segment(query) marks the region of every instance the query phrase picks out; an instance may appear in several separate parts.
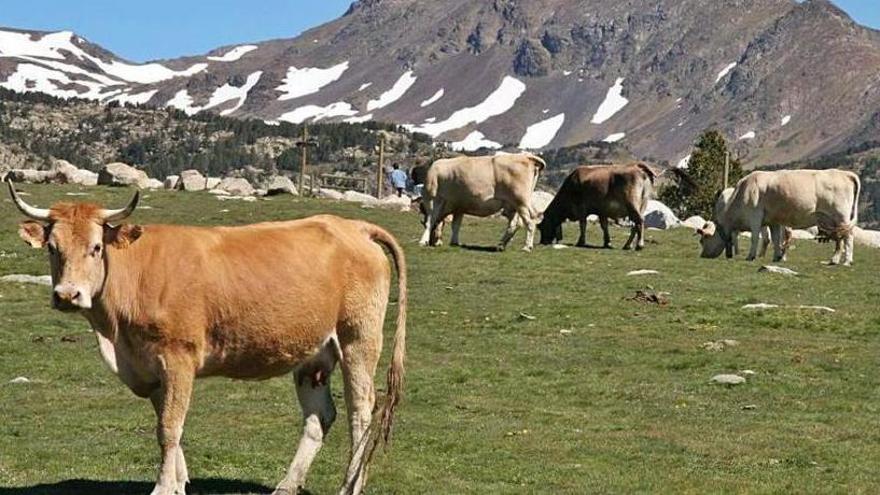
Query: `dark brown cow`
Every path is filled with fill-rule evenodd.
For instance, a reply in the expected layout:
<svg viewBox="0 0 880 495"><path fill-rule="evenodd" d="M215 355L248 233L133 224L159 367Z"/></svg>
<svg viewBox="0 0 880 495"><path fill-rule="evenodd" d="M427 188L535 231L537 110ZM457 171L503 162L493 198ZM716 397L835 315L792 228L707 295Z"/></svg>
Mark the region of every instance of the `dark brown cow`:
<svg viewBox="0 0 880 495"><path fill-rule="evenodd" d="M644 213L653 189L653 182L658 175L649 167L641 163L626 165L578 166L566 179L558 192L544 213L543 218L538 227L541 233L541 244L551 244L562 240L562 224L570 219L580 221L580 236L576 245L581 246L586 245L587 217L592 214L598 215L604 236L603 246L610 249L611 243L607 220L628 217L633 223L631 234L623 249L629 249L637 236L636 250L644 248Z"/></svg>

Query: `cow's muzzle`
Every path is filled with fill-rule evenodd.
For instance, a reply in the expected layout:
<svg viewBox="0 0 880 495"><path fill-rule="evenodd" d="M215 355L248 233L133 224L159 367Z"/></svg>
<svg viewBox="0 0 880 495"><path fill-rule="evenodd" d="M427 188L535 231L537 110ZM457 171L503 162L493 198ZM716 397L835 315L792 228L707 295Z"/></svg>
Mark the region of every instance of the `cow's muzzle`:
<svg viewBox="0 0 880 495"><path fill-rule="evenodd" d="M91 309L92 303L90 295L78 287L67 284L60 284L55 286L52 296L52 305L54 309L62 311L75 311L85 309Z"/></svg>

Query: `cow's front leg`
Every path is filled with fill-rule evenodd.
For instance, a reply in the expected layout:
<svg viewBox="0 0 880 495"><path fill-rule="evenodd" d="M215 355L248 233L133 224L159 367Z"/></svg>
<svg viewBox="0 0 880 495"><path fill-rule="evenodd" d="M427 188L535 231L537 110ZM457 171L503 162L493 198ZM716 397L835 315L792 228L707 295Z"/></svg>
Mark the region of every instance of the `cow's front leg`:
<svg viewBox="0 0 880 495"><path fill-rule="evenodd" d="M847 235L844 242L845 256L844 266L851 266L853 262L854 236L852 229Z"/></svg>
<svg viewBox="0 0 880 495"><path fill-rule="evenodd" d="M185 358L170 355L159 357L161 368L161 385L154 393L157 397L152 401L156 406L158 419L157 436L162 458L158 479L151 495L183 495L185 491L185 481L188 477L180 445L183 427L191 396L194 371L192 364Z"/></svg>
<svg viewBox="0 0 880 495"><path fill-rule="evenodd" d="M440 246L442 243L442 231L443 223L445 219L445 215L444 211L445 207L445 202L441 199L437 199L433 201L433 206L430 213L430 220L428 230L428 245L433 246Z"/></svg>
<svg viewBox="0 0 880 495"><path fill-rule="evenodd" d="M840 264L840 261L843 254L844 243L844 239L837 239L835 242L835 251L831 259L830 264L832 265L836 265Z"/></svg>
<svg viewBox="0 0 880 495"><path fill-rule="evenodd" d="M502 237L497 247L498 251L504 251L512 238L513 238L519 226L519 221L516 212L513 211L509 212L505 212L505 216L508 220L508 224Z"/></svg>
<svg viewBox="0 0 880 495"><path fill-rule="evenodd" d="M747 261L754 261L756 258L760 241L762 227L758 226L759 227L753 227L751 230L750 249L749 254L747 257Z"/></svg>
<svg viewBox="0 0 880 495"><path fill-rule="evenodd" d="M450 245L453 246L460 246L460 239L459 235L462 222L463 218L463 214L457 213L453 215L452 225L451 227L452 231Z"/></svg>

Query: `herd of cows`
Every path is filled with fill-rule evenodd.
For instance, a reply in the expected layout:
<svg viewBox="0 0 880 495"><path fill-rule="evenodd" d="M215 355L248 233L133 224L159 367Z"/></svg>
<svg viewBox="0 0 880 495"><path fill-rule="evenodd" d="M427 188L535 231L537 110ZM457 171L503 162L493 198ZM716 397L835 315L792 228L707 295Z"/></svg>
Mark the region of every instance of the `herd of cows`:
<svg viewBox="0 0 880 495"><path fill-rule="evenodd" d="M287 474L275 491L277 495L297 493L336 416L329 381L337 364L341 368L350 430L351 454L341 494L361 494L372 452L380 441L388 439L402 389L406 349L407 271L403 249L390 233L375 224L322 215L299 220L234 227L201 227L119 224L136 210L138 195L124 208L110 210L91 203L59 203L46 210L25 203L10 181L8 189L15 205L28 219L20 224L19 235L29 246L48 250L53 285L52 304L55 309L83 314L95 331L104 362L134 394L150 400L156 412L161 464L153 495L183 494L189 478L180 440L195 378L213 376L258 380L292 372L304 419L303 435ZM427 170L422 201L424 232L421 245L439 245L444 224L451 215L453 245L459 244L463 215L489 216L500 212L509 222L498 247L505 248L522 223L527 229L525 250L532 250L537 229L542 245L562 241L562 223L573 219L580 223L579 245L584 245L588 215L598 215L604 234L603 245L610 246L608 221L628 217L633 225L626 247L644 248L644 213L658 173L645 164L578 167L570 174L546 210L539 215L531 205L531 195L546 164L539 156L524 153L439 160ZM739 231L751 231L750 260L756 256L760 238L773 240L775 260L785 257L786 229L817 226L822 237L837 243L832 263L850 264L860 187L857 175L839 170L753 172L719 196L714 219L699 229L703 257L733 256ZM398 314L384 402L374 418L376 399L374 378L383 344L383 326L393 274L384 250L389 251L397 272Z"/></svg>

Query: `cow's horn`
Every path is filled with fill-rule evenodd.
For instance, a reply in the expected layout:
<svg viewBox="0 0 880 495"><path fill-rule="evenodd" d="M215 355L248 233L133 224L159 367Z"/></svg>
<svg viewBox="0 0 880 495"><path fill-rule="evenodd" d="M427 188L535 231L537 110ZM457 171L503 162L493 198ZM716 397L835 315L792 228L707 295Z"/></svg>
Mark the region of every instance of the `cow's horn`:
<svg viewBox="0 0 880 495"><path fill-rule="evenodd" d="M134 212L139 200L139 192L135 192L135 195L125 208L112 210L105 209L101 211L101 216L105 222L110 223L118 222L124 220Z"/></svg>
<svg viewBox="0 0 880 495"><path fill-rule="evenodd" d="M26 216L32 219L40 221L49 221L50 210L33 207L25 202L19 197L11 180L7 181L10 194L13 201L17 208Z"/></svg>

